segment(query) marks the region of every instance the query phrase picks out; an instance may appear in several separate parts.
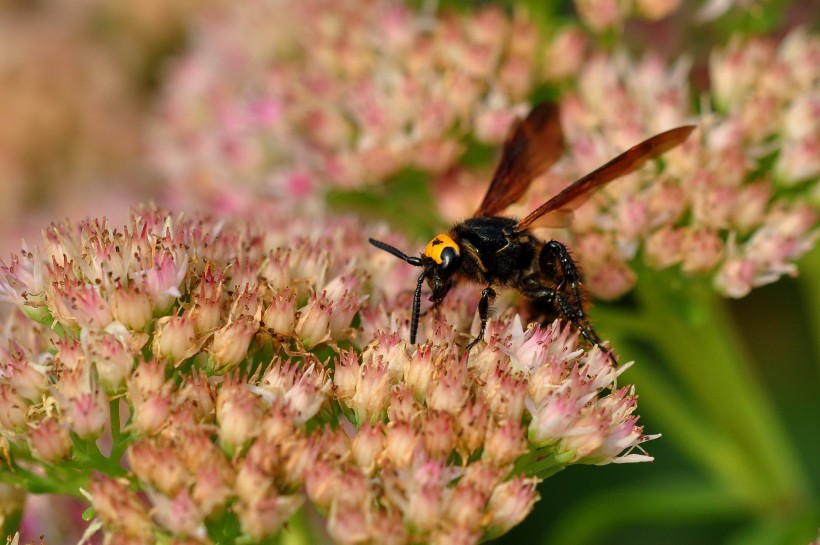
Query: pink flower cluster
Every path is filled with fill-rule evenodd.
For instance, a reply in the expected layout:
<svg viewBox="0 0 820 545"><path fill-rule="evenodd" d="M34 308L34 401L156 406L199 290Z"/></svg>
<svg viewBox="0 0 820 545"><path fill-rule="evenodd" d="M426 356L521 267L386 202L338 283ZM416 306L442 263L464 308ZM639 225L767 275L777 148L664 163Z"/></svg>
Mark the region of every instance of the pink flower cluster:
<svg viewBox="0 0 820 545"><path fill-rule="evenodd" d="M805 197L789 195L778 186L797 186L820 176L817 150L820 127L816 98L820 85L820 38L798 30L780 42L739 40L711 57L712 95L716 110L698 117L699 129L684 145L663 155L663 168L647 168L608 185L575 213L573 246L583 265L589 289L602 298L614 298L629 290L637 279L629 263L641 261L656 269L677 266L685 274L710 274L718 291L732 297L742 297L755 287L775 280L784 274L796 274L795 261L813 246L819 214ZM670 67L652 55L637 61L622 53L615 56L592 55L579 74L577 91L565 97L562 103L563 124L569 146L569 158L535 184L530 201L519 209L525 213L562 188L568 180L582 176L629 147L654 134L693 121L688 64L682 60ZM774 181L765 165L775 162Z"/></svg>
<svg viewBox="0 0 820 545"><path fill-rule="evenodd" d="M44 247L23 252L2 265L0 292L19 307L0 330L0 433L13 452L10 462L22 476L42 462L76 471L72 457L80 442L108 436L127 461L125 477L96 476L87 492L96 514L96 527L129 543L152 543L156 535L207 541L207 525L219 524L229 511L245 538L259 540L276 533L307 500L326 517L328 534L338 543L473 543L505 532L523 520L537 499L536 485L543 477L574 463L597 464L651 460L646 454L631 452L649 439L637 422L636 399L630 386L614 386L619 373L596 347L586 352L570 325L524 326L509 308L488 324L487 343L467 354L461 347L474 335L477 295L471 286L456 287L436 316L423 317L419 346L406 345L413 270L365 243L359 225L347 219L285 217L219 221L174 217L154 209L138 209L125 229L113 229L105 220L53 225L44 232ZM127 414L127 429L121 429L112 407Z"/></svg>
<svg viewBox="0 0 820 545"><path fill-rule="evenodd" d="M331 187L354 187L383 180L409 167L440 174L456 162L465 147L460 137L469 134L481 142L499 143L531 87L537 68L538 34L534 25L521 17L511 19L498 8L488 7L471 14L435 16L415 12L400 3L380 0L339 3L322 0L268 2L256 0L229 7L199 22L193 47L176 63L168 83L152 143L155 160L169 179L181 184L179 189L221 209L243 208L260 193L297 202Z"/></svg>

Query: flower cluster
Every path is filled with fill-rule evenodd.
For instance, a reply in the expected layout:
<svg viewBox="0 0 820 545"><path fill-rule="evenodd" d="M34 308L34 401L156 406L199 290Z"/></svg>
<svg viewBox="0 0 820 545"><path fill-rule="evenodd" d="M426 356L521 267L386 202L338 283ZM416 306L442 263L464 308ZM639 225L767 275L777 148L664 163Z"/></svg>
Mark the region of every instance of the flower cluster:
<svg viewBox="0 0 820 545"><path fill-rule="evenodd" d="M573 246L584 266L589 288L599 297L614 298L629 290L636 280L628 262L639 260L658 269L677 265L684 274L711 274L720 293L739 298L755 287L796 271L794 261L812 247L819 215L809 202L779 188L807 183L820 175L818 147L820 131L818 110L820 38L795 30L778 45L769 41L736 42L711 58L712 96L717 110L697 118L698 129L685 144L663 156L663 169L647 168L610 184L576 212L573 225L576 238ZM535 208L546 195L556 194L569 180L586 174L623 150L652 135L693 120L695 114L690 110L689 65L683 60L670 67L651 55L638 61L620 53L613 62L609 56L592 55L578 76L578 89L562 100L563 124L568 144L568 159L536 183L532 198L520 211ZM764 166L774 163L775 181Z"/></svg>
<svg viewBox="0 0 820 545"><path fill-rule="evenodd" d="M637 423L635 395L629 386L615 387L619 370L596 347L585 351L569 324L522 325L511 307L489 322L486 343L468 353L461 348L474 335L475 289L457 286L435 316L423 318L418 347L406 345L413 268L365 244L358 224L343 218L288 218L224 221L176 217L151 209L139 209L125 228L113 229L105 220L53 225L44 231L44 247L21 252L2 266L0 293L18 306L0 330L0 437L20 485L32 476L43 487L37 466L64 468L53 487L85 486L98 528L133 543L153 543L158 534L207 542L213 528L234 528L253 542L274 534L309 500L327 519L327 531L337 543L473 543L505 532L525 518L537 499L536 483L568 465L652 460L648 455L630 452L648 438ZM111 445L104 455L95 445L103 435ZM89 480L88 457L100 473Z"/></svg>
<svg viewBox="0 0 820 545"><path fill-rule="evenodd" d="M498 8L488 7L471 14L433 16L417 13L399 3L382 0L340 3L323 0L268 2L256 0L219 11L214 17L200 20L195 42L170 75L153 140L154 156L164 173L207 202L224 209L248 206L243 200L265 193L294 201L322 191L316 180L329 180L334 187L352 187L383 180L408 167L439 174L455 163L464 148L463 135L494 144L502 139L511 120L521 111L521 102L530 91L537 67L538 33L534 24L520 16L511 19Z"/></svg>

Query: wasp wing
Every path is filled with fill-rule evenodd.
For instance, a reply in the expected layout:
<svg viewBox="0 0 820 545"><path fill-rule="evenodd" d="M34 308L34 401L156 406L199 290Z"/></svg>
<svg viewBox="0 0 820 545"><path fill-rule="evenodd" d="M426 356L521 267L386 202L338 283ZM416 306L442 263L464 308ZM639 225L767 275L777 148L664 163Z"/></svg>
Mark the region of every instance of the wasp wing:
<svg viewBox="0 0 820 545"><path fill-rule="evenodd" d="M585 202L601 186L638 169L647 162L684 142L696 126L682 126L659 134L631 148L592 172L577 180L531 213L517 224L518 230L536 227L552 226L553 222L546 215L551 214L565 215Z"/></svg>
<svg viewBox="0 0 820 545"><path fill-rule="evenodd" d="M503 148L502 155L484 199L474 216L495 216L508 206L521 198L535 178L561 157L564 143L558 106L550 102L543 102L534 107L525 119L517 121L509 131Z"/></svg>

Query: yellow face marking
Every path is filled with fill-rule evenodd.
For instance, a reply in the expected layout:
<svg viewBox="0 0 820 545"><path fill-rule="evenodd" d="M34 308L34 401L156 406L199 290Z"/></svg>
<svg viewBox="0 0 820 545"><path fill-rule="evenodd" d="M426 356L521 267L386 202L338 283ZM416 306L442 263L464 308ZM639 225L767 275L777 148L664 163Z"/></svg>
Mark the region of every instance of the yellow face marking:
<svg viewBox="0 0 820 545"><path fill-rule="evenodd" d="M460 255L460 248L452 238L445 234L440 234L430 241L425 248L424 255L433 259L436 263L441 264L442 262L441 254L444 249L451 248L456 252L456 255Z"/></svg>

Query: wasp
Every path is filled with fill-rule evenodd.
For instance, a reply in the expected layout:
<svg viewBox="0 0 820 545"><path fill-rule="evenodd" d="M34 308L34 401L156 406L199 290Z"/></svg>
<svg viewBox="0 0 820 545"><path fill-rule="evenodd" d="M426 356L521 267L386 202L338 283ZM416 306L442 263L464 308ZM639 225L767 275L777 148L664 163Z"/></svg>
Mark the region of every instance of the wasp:
<svg viewBox="0 0 820 545"><path fill-rule="evenodd" d="M593 328L584 310L585 296L581 273L566 246L555 240L544 241L532 234L535 227L568 227L572 211L591 197L598 188L639 168L644 164L685 141L695 126L684 126L669 130L640 143L569 185L521 220L498 215L508 206L521 198L533 180L561 157L564 141L558 106L549 101L534 107L526 118L517 120L510 129L502 149L502 155L487 191L478 209L472 217L455 225L447 232L434 237L419 256L409 256L392 246L371 238L370 243L412 265L422 268L414 294L409 342L415 344L420 312L422 286L426 280L431 292L429 299L435 307L441 304L454 284L463 279L484 287L478 306L481 327L477 337L467 345L468 351L484 338L490 307L499 288L514 288L538 307L546 307L573 324L587 341L609 354L613 364L617 362Z"/></svg>

